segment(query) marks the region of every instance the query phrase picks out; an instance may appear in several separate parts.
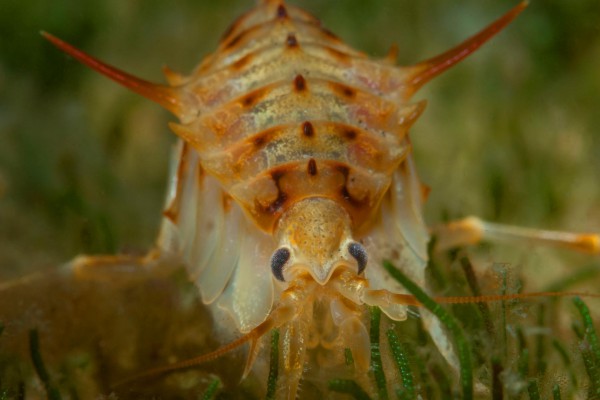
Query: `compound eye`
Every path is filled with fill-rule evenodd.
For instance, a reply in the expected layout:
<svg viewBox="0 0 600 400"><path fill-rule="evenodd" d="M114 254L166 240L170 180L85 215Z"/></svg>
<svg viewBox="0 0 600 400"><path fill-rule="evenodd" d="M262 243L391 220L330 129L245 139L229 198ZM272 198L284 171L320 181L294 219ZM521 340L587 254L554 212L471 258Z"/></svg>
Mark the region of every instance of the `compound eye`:
<svg viewBox="0 0 600 400"><path fill-rule="evenodd" d="M352 257L356 259L358 266L358 273L359 275L363 272L366 267L368 260L368 254L364 248L361 244L356 242L353 242L348 245L348 251Z"/></svg>
<svg viewBox="0 0 600 400"><path fill-rule="evenodd" d="M271 266L272 272L275 278L283 282L285 282L283 275L283 269L289 259L291 255L290 250L287 248L283 247L276 250L271 259Z"/></svg>

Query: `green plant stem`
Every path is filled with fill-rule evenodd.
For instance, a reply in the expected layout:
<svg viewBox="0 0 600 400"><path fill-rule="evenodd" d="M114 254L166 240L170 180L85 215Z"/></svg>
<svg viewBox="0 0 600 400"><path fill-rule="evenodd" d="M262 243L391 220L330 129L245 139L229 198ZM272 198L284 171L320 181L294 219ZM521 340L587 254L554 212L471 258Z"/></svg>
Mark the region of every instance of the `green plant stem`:
<svg viewBox="0 0 600 400"><path fill-rule="evenodd" d="M473 397L473 383L472 368L471 351L463 331L453 317L443 308L432 299L419 287L388 261L384 261L383 265L390 275L407 289L418 301L441 321L450 332L455 342L458 354L460 369L460 378L463 397L466 400L471 400Z"/></svg>

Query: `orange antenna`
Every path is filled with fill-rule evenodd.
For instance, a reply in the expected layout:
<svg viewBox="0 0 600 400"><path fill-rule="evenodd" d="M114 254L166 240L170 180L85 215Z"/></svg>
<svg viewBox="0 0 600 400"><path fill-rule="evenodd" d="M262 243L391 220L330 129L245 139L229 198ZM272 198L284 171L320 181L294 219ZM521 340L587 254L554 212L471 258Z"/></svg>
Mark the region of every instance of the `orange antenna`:
<svg viewBox="0 0 600 400"><path fill-rule="evenodd" d="M600 294L594 294L582 292L535 292L533 293L521 293L515 294L493 295L472 296L438 297L433 297L434 301L443 304L462 304L492 302L517 299L524 299L546 297L564 297L568 296L577 297L600 298Z"/></svg>
<svg viewBox="0 0 600 400"><path fill-rule="evenodd" d="M503 29L527 7L528 1L524 0L504 15L478 33L457 46L437 56L407 68L408 75L407 82L408 89L406 94L408 98L423 85L433 78L461 61L474 52L481 46Z"/></svg>
<svg viewBox="0 0 600 400"><path fill-rule="evenodd" d="M175 363L151 369L134 376L125 379L116 383L114 386L117 387L136 380L188 368L194 367L201 364L216 360L227 353L232 351L246 343L250 342L250 348L242 379L244 379L249 373L258 353L258 340L266 333L275 327L275 323L271 317L266 320L251 331L237 339L220 347L212 352Z"/></svg>
<svg viewBox="0 0 600 400"><path fill-rule="evenodd" d="M41 35L59 49L86 65L116 82L145 97L157 103L179 117L181 117L189 106L182 101L179 91L171 87L149 82L136 77L107 64L91 56L56 37L42 30Z"/></svg>
<svg viewBox="0 0 600 400"><path fill-rule="evenodd" d="M255 333L255 329L247 334L223 346L212 352L172 364L151 369L118 382L113 386L117 387L133 381L145 378L192 367L215 360L227 353L252 340L250 357L252 357L252 353L255 353L254 349L256 345L257 340L260 336Z"/></svg>
<svg viewBox="0 0 600 400"><path fill-rule="evenodd" d="M445 296L431 297L434 301L440 304L461 304L484 303L494 302L508 300L537 298L544 297L566 297L566 296L590 298L600 298L600 294L594 294L588 293L571 291L573 292L542 292L526 293L495 295L467 296ZM399 294L391 293L381 290L372 290L371 293L377 295L386 295L388 300L397 304L416 306L424 306L415 296L407 294Z"/></svg>

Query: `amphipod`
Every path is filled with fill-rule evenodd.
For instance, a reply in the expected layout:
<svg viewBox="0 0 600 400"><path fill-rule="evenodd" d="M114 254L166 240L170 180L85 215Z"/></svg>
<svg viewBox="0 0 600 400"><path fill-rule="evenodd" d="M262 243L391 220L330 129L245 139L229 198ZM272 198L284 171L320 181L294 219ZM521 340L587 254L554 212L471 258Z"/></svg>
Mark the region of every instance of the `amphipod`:
<svg viewBox="0 0 600 400"><path fill-rule="evenodd" d="M323 367L343 363L345 348L352 352L359 382L369 368L371 353L368 326L368 306L377 306L392 320L401 321L407 318L407 305L416 301L381 265L388 259L421 287L426 289L425 273L429 233L420 211L427 192L416 174L408 131L425 108L425 101L411 102L410 98L426 82L465 58L507 25L527 6L524 2L457 47L438 56L410 67L396 67L394 52L382 60L371 60L322 28L317 18L280 0L264 0L229 27L218 48L187 77L166 70L168 85L154 84L129 75L78 50L48 33L43 35L57 47L106 76L165 107L181 120L169 126L180 139L176 149L161 232L154 253L139 264L151 264L156 258L177 257L183 261L204 302L220 320L227 320L242 336L217 351L193 360L149 371L154 374L210 360L245 343L251 344L245 374L251 371L263 337L274 328L280 329L282 369L278 395L294 399L309 353L316 348L327 355L316 360ZM527 230L487 223L473 217L435 229L441 248L497 237L536 240L598 253L598 236ZM457 370L457 356L438 319L423 310L423 323L445 359ZM98 264L98 259L83 257L74 262L79 271ZM119 265L119 257L103 262L108 265Z"/></svg>

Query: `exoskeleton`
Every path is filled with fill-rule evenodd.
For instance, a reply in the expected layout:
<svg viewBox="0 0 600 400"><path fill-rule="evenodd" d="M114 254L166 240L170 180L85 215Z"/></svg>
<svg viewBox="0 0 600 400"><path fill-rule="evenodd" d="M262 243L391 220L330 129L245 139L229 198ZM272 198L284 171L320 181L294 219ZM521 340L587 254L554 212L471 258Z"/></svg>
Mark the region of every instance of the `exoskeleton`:
<svg viewBox="0 0 600 400"><path fill-rule="evenodd" d="M350 349L356 368L356 378L369 392L374 391L363 375L370 367L369 306L380 308L392 321L406 320L408 305L420 304L382 265L389 260L421 288L428 288L425 277L430 231L423 220L422 207L429 191L418 179L408 132L426 106L424 101L411 102L413 94L432 78L461 61L507 25L526 7L523 2L464 43L432 59L407 67L395 66L395 52L380 60L374 60L346 45L311 15L280 0L263 0L229 27L216 51L205 59L188 77L166 70L169 85L154 84L129 75L78 50L48 33L43 35L62 50L119 83L165 107L181 120L169 126L180 139L175 150L161 231L154 250L138 263L147 266L167 257L181 260L223 332L239 332L242 336L217 351L197 359L150 371L155 373L210 360L244 343L251 343L244 376L252 370L264 335L279 328L282 366L277 395L294 399L308 359L314 356L322 369L344 363L345 351ZM433 229L439 249L496 237L548 242L598 254L599 236L529 230L488 223L472 217ZM422 321L444 358L456 372L460 368L456 352L438 318L423 309ZM98 266L98 258L79 257L73 267L84 272L91 265ZM127 263L117 257L100 262L111 266Z"/></svg>

